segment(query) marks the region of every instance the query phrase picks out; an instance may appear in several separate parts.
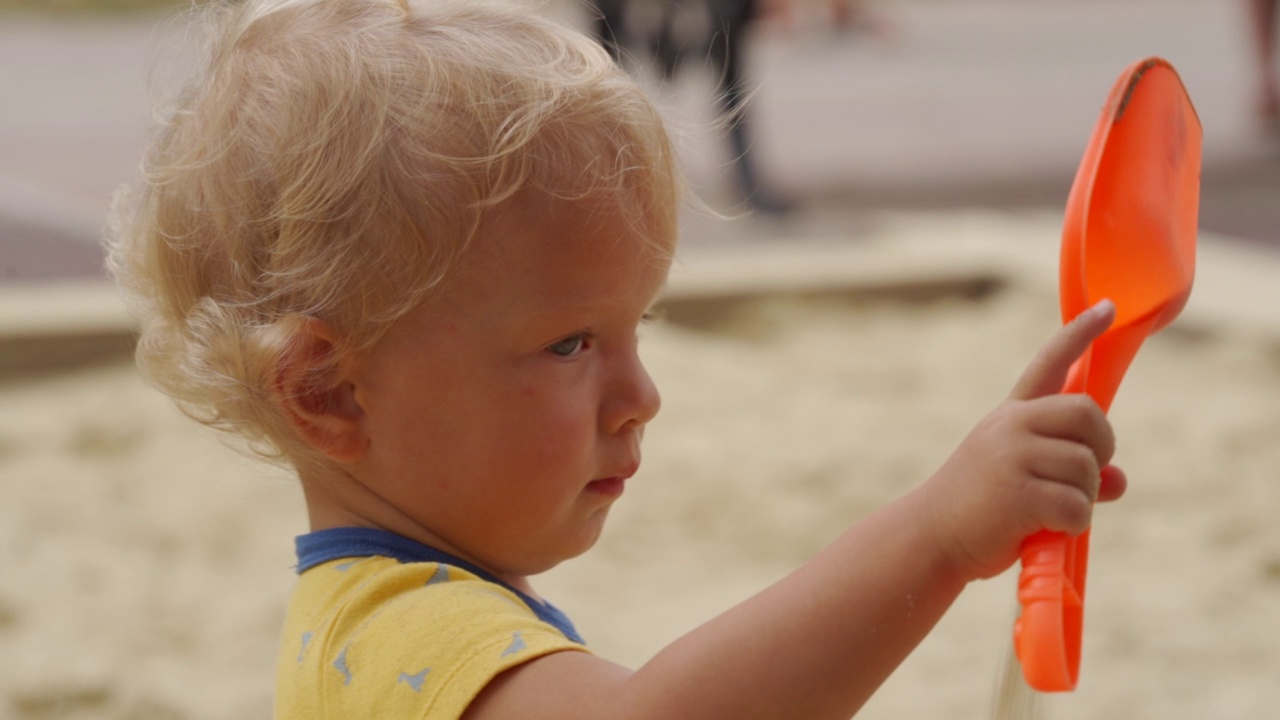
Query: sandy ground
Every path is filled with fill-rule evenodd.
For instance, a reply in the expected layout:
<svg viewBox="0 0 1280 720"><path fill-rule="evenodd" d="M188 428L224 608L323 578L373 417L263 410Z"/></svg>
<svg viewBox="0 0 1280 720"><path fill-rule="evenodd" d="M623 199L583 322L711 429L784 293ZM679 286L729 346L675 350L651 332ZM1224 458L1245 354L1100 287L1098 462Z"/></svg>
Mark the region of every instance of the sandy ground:
<svg viewBox="0 0 1280 720"><path fill-rule="evenodd" d="M664 394L665 408L647 438L645 467L628 487L598 548L543 577L538 589L570 613L600 655L639 664L665 643L786 573L864 514L929 476L975 421L1002 398L1030 356L1057 323L1056 301L1049 288L1014 285L981 299L837 302L771 300L747 306L702 331L661 323L646 330L642 349ZM291 537L305 530L300 498L288 476L232 453L142 385L130 367L115 366L0 386L0 538L6 575L0 587L0 717L122 720L268 718L272 669L283 608L292 582ZM1049 699L1047 716L1056 718L1257 718L1273 716L1280 702L1280 470L1280 357L1274 340L1244 332L1210 335L1174 327L1145 347L1112 409L1131 495L1096 517L1082 683L1077 693ZM974 586L865 710L866 718L987 718L1014 611L1013 573Z"/></svg>

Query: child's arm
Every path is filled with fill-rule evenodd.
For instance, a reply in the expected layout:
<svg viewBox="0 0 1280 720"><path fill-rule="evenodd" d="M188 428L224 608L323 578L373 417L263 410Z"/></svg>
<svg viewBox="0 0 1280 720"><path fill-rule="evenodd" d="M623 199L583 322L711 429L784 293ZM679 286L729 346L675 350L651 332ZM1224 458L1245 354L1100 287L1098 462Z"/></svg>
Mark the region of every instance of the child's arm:
<svg viewBox="0 0 1280 720"><path fill-rule="evenodd" d="M638 719L849 718L930 630L970 580L996 575L1014 563L1022 540L1042 528L1078 534L1089 525L1094 500L1112 499L1124 491L1124 475L1106 466L1115 449L1111 428L1101 410L1088 397L1058 395L1070 365L1114 320L1114 307L1107 303L1091 309L1052 338L1022 376L1009 399L979 423L942 468L919 488L862 520L807 564L767 589L674 642L634 673L585 653L563 652L536 659L497 678L468 709L467 720L556 718Z"/></svg>

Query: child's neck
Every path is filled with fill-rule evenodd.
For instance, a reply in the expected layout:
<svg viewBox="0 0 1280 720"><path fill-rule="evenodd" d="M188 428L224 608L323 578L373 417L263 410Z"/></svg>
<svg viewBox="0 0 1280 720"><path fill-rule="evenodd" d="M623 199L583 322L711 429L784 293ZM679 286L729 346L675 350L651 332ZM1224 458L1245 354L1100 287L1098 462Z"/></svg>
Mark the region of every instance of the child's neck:
<svg viewBox="0 0 1280 720"><path fill-rule="evenodd" d="M352 478L328 476L322 479L300 473L311 532L342 527L362 527L379 529L410 539L459 558L484 569L512 587L539 601L544 601L533 589L528 576L497 572L471 557L383 500L363 485Z"/></svg>

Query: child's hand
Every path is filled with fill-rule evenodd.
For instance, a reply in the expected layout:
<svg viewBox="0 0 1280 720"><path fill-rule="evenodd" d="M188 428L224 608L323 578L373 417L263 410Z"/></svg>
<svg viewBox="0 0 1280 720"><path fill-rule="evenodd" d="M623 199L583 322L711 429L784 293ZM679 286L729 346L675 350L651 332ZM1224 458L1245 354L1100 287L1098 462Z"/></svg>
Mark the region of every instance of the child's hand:
<svg viewBox="0 0 1280 720"><path fill-rule="evenodd" d="M1089 527L1094 502L1116 499L1124 492L1125 478L1118 468L1108 466L1116 445L1110 424L1099 406L1087 395L1059 395L1070 366L1115 319L1115 306L1105 300L1077 317L1046 344L1021 377L1008 399L979 423L939 471L923 487L941 551L964 579L992 577L1016 561L1022 540L1039 530L1052 530L1077 535Z"/></svg>

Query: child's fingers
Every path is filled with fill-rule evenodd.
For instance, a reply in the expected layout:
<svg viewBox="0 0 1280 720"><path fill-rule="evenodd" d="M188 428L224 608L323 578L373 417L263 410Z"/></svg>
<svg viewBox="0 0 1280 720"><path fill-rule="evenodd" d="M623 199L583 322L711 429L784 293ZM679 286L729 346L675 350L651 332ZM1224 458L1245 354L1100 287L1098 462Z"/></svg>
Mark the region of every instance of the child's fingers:
<svg viewBox="0 0 1280 720"><path fill-rule="evenodd" d="M1027 400L1058 393L1063 387L1070 367L1085 351L1093 340L1104 333L1115 319L1115 305L1109 300L1103 300L1082 313L1056 333L1043 347L1024 372L1010 395L1012 399Z"/></svg>
<svg viewBox="0 0 1280 720"><path fill-rule="evenodd" d="M1074 394L1050 396L1038 400L1038 411L1029 418L1028 427L1035 435L1081 443L1094 453L1099 467L1110 461L1115 451L1115 438L1112 426L1099 406L1087 395Z"/></svg>
<svg viewBox="0 0 1280 720"><path fill-rule="evenodd" d="M1122 470L1112 465L1106 465L1099 473L1100 480L1096 488L1091 489L1092 482L1082 486L1043 477L1036 485L1035 491L1039 497L1034 515L1037 523L1042 528L1075 536L1085 531L1091 524L1094 503L1115 500L1125 493L1127 480Z"/></svg>
<svg viewBox="0 0 1280 720"><path fill-rule="evenodd" d="M1100 472L1100 483L1097 500L1099 502L1106 502L1118 499L1124 494L1127 488L1127 477L1121 469L1113 465L1106 465Z"/></svg>
<svg viewBox="0 0 1280 720"><path fill-rule="evenodd" d="M1093 501L1086 491L1072 485L1050 481L1042 481L1036 484L1037 501L1034 505L1033 517L1038 527L1075 536L1089 528L1092 519Z"/></svg>
<svg viewBox="0 0 1280 720"><path fill-rule="evenodd" d="M1061 440L1040 439L1036 444L1028 468L1033 476L1040 482L1047 481L1077 488L1091 500L1097 497L1100 480L1100 470L1102 466L1090 449L1079 443Z"/></svg>

